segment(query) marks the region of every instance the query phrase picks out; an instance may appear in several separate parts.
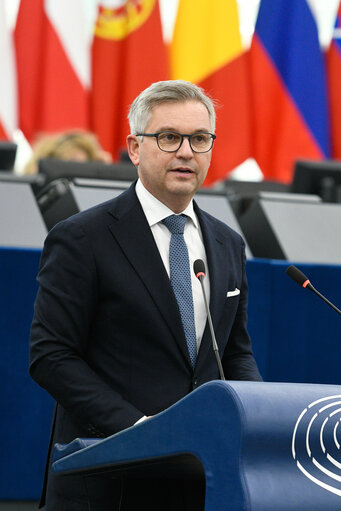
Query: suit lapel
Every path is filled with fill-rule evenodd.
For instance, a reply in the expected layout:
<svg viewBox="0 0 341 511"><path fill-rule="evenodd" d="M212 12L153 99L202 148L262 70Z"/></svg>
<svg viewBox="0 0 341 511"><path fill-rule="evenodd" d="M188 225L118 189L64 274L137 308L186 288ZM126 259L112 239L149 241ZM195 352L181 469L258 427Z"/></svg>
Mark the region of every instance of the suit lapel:
<svg viewBox="0 0 341 511"><path fill-rule="evenodd" d="M110 210L111 219L109 228L132 266L143 282L147 290L164 319L190 366L191 365L179 311L169 278L156 245L154 238L140 204L135 193L135 184L115 200L114 205Z"/></svg>
<svg viewBox="0 0 341 511"><path fill-rule="evenodd" d="M195 209L198 216L202 231L207 259L209 272L210 286L210 310L212 318L213 327L216 332L223 309L226 298L227 280L222 276L226 275L226 238L221 234L217 225L211 218L206 215L195 205ZM197 361L198 372L204 363L209 349L212 349L212 339L207 320L199 351ZM219 343L217 339L218 345L219 349Z"/></svg>

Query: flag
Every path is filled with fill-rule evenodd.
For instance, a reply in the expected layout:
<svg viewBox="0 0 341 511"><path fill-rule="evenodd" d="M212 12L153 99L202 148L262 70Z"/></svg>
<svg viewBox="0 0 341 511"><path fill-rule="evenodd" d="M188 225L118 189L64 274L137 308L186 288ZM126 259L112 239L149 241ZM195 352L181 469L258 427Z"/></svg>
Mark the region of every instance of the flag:
<svg viewBox="0 0 341 511"><path fill-rule="evenodd" d="M333 158L341 159L341 5L340 3L336 19L333 38L327 54L327 68L328 78L329 100L331 124L331 154Z"/></svg>
<svg viewBox="0 0 341 511"><path fill-rule="evenodd" d="M261 0L255 31L250 51L250 65L253 121L252 126L254 147L253 154L266 178L291 183L295 159L304 158L320 159L329 156L329 143L325 68L318 38L317 26L306 0Z"/></svg>
<svg viewBox="0 0 341 511"><path fill-rule="evenodd" d="M37 132L49 132L88 127L88 102L90 73L89 68L89 46L83 0L21 0L15 31L18 83L19 118L20 128L30 141Z"/></svg>
<svg viewBox="0 0 341 511"><path fill-rule="evenodd" d="M16 80L16 76L14 50L12 36L7 26L5 15L4 2L0 2L0 56L2 68L1 70L0 89L0 140L9 140L12 138L13 132L17 127L17 113Z"/></svg>
<svg viewBox="0 0 341 511"><path fill-rule="evenodd" d="M92 130L96 133L103 148L111 153L115 160L126 146L126 137L130 132L127 119L129 107L136 96L153 82L168 79L166 49L163 40L158 2L154 0L121 0L116 8L99 5L92 51L92 79L91 120Z"/></svg>
<svg viewBox="0 0 341 511"><path fill-rule="evenodd" d="M200 86L217 102L217 123L216 130L217 138L214 146L210 170L206 179L204 185L210 185L227 177L229 171L248 158L251 152L251 138L249 112L250 108L248 87L247 60L241 41L237 4L235 0L228 0L213 2L206 0L180 0L170 50L171 78L176 79L183 79L195 83Z"/></svg>

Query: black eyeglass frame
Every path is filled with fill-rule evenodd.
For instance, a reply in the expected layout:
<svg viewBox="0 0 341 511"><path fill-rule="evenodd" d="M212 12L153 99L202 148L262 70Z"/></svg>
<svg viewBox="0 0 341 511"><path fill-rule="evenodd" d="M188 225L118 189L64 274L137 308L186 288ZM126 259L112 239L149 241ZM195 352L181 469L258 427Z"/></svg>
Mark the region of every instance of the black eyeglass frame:
<svg viewBox="0 0 341 511"><path fill-rule="evenodd" d="M157 144L159 149L164 152L171 153L177 152L181 147L183 143L184 138L187 137L189 142L190 147L192 151L199 154L203 154L209 152L213 147L214 142L216 138L216 135L209 132L198 132L191 134L181 134L177 132L173 131L161 131L156 133L137 133L136 136L141 136L152 137L156 138ZM181 141L178 148L175 150L166 150L161 148L159 144L159 135L166 133L171 133L177 135L181 137ZM191 137L196 136L201 134L210 135L212 142L210 148L204 151L198 151L193 148L191 142Z"/></svg>

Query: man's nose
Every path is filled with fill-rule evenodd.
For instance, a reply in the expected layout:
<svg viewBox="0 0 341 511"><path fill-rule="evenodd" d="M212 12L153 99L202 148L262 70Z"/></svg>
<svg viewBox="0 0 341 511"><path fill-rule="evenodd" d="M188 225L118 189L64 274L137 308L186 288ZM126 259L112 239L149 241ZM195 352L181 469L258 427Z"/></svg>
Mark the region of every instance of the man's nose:
<svg viewBox="0 0 341 511"><path fill-rule="evenodd" d="M180 147L177 152L177 155L184 158L189 158L193 157L193 152L190 145L188 137L184 137L183 141Z"/></svg>

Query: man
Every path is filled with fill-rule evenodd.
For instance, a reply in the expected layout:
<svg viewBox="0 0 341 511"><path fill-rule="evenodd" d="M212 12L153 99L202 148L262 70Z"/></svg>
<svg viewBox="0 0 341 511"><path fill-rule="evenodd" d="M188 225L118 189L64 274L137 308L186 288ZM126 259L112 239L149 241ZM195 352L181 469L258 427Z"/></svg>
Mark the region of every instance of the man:
<svg viewBox="0 0 341 511"><path fill-rule="evenodd" d="M57 403L51 442L68 443L76 437L103 437L113 434L165 409L203 383L220 377L211 344L200 285L191 269L195 258L204 259L208 271L207 292L222 363L227 379L259 380L260 376L252 354L250 341L246 328L247 291L244 244L241 237L224 224L199 209L192 200L205 178L209 167L214 139L215 114L212 102L196 85L181 81L167 81L153 84L136 98L128 114L132 133L126 138L130 157L138 169L139 180L117 198L74 216L56 226L48 235L42 256L39 277L40 288L37 297L31 335L31 359L30 372L33 378L53 396ZM50 470L47 486L47 510L126 510L145 509L154 510L188 509L180 486L161 483L148 488L148 482L119 481L77 476L55 476ZM173 232L169 223L180 219L185 233Z"/></svg>

